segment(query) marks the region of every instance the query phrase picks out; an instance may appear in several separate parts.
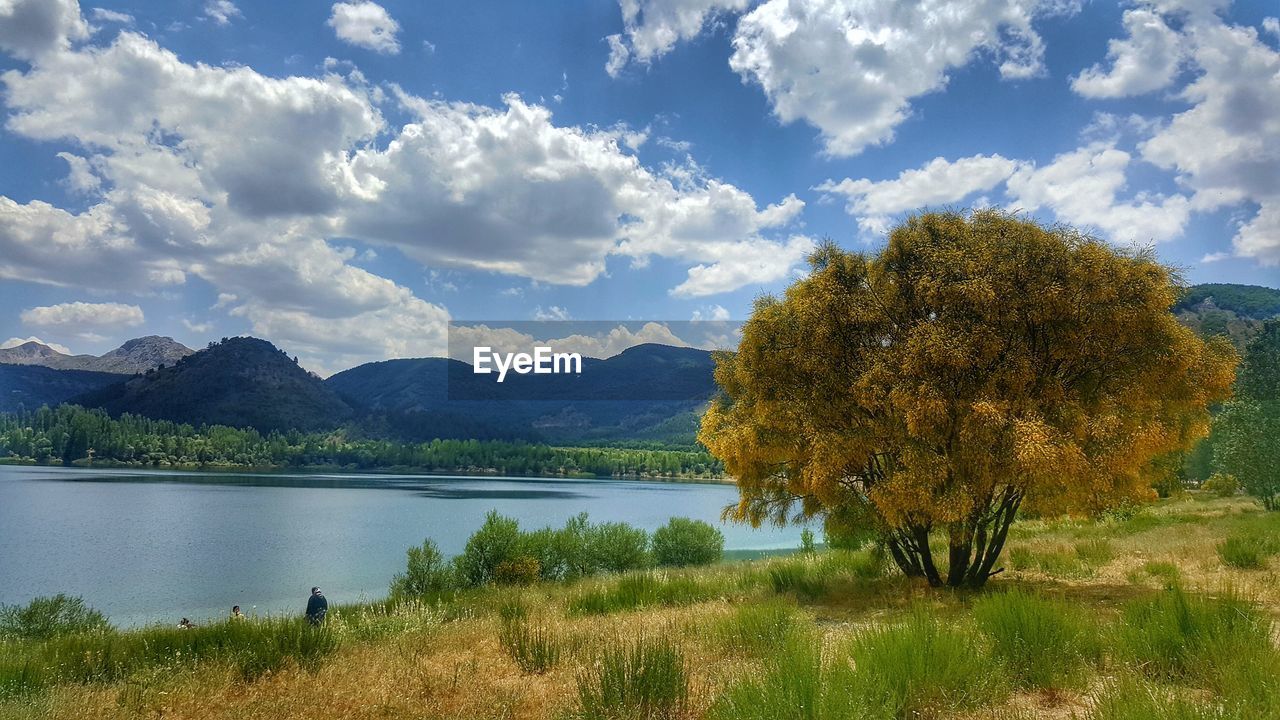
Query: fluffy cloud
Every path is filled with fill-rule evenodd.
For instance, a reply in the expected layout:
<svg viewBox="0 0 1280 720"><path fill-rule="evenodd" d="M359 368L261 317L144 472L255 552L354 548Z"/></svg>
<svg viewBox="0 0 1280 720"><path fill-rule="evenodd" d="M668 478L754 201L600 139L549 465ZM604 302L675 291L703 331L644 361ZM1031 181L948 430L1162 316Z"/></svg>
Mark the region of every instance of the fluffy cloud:
<svg viewBox="0 0 1280 720"><path fill-rule="evenodd" d="M1008 179L1007 187L1014 206L1030 211L1044 208L1052 211L1058 219L1078 226L1095 228L1116 242L1140 242L1169 240L1182 234L1191 210L1191 202L1182 195L1165 196L1140 193L1131 201L1120 200L1119 196L1126 186L1126 171L1132 161L1129 153L1106 144L1094 144L1057 156L1042 168L1026 163Z"/></svg>
<svg viewBox="0 0 1280 720"><path fill-rule="evenodd" d="M745 80L761 86L781 122L805 121L820 130L828 155L853 156L868 146L891 142L896 127L910 116L912 98L946 87L948 71L965 65L982 52L996 59L1001 77L1021 80L1043 73L1043 41L1031 25L1036 15L1075 11L1075 3L1046 0L941 0L925 3L903 3L892 0L766 0L738 18L729 65ZM606 38L611 48L605 71L615 77L632 61L647 63L670 51L677 43L694 38L718 16L743 12L754 3L750 0L619 0L625 32Z"/></svg>
<svg viewBox="0 0 1280 720"><path fill-rule="evenodd" d="M86 38L89 34L89 26L81 17L77 0L0 0L0 50L20 59L32 61L48 53L66 49L72 41Z"/></svg>
<svg viewBox="0 0 1280 720"><path fill-rule="evenodd" d="M939 156L920 168L902 171L895 179L874 182L865 178L857 180L847 178L838 182L828 180L814 189L829 195L842 195L846 200L846 211L857 218L861 229L868 233L882 233L886 231L892 216L923 207L959 202L977 192L989 190L1006 180L1016 169L1017 163L998 155L976 155L951 162Z"/></svg>
<svg viewBox="0 0 1280 720"><path fill-rule="evenodd" d="M606 69L609 75L617 77L630 60L646 64L668 52L679 42L695 38L712 18L722 13L742 11L748 7L750 0L619 0L624 22L624 34L609 36L610 54Z"/></svg>
<svg viewBox="0 0 1280 720"><path fill-rule="evenodd" d="M692 322L707 321L720 322L729 320L730 314L728 310L722 306L718 305L712 305L693 311L691 318Z"/></svg>
<svg viewBox="0 0 1280 720"><path fill-rule="evenodd" d="M614 252L642 261L653 254L693 261L718 260L727 247L783 247L760 237L759 232L789 224L805 205L793 196L762 209L741 189L706 177L697 167L674 167L659 173L642 166L636 157L619 149L617 132L555 126L548 109L526 103L514 95L505 97L506 109L426 100L400 93L400 101L418 117L384 148L367 148L353 155L348 176L349 203L340 226L341 234L395 246L425 264L446 264L507 273L558 284L585 285L603 274L606 257Z"/></svg>
<svg viewBox="0 0 1280 720"><path fill-rule="evenodd" d="M91 12L92 17L95 21L116 23L128 25L132 25L135 20L133 16L129 14L102 8L93 8Z"/></svg>
<svg viewBox="0 0 1280 720"><path fill-rule="evenodd" d="M1111 40L1108 46L1109 70L1095 64L1072 79L1071 84L1073 90L1082 96L1094 98L1118 98L1147 93L1167 87L1174 79L1182 57L1181 40L1177 32L1169 27L1159 13L1151 9L1139 7L1124 12L1123 22L1128 35L1125 39Z"/></svg>
<svg viewBox="0 0 1280 720"><path fill-rule="evenodd" d="M687 279L669 292L675 297L699 297L728 291L752 284L765 284L785 279L817 246L809 236L791 236L785 244L764 241L715 244L712 254L715 258L714 262L697 265L689 269Z"/></svg>
<svg viewBox="0 0 1280 720"><path fill-rule="evenodd" d="M949 70L968 64L978 51L990 52L998 61L1000 73L1007 78L1026 78L1042 72L1043 42L1031 26L1037 4L1031 0L988 0L922 3L901 3L890 0L859 2L832 0L769 0L739 19L729 65L747 81L758 84L769 98L776 116L785 123L803 120L821 131L827 154L842 156L854 155L866 147L892 141L896 127L910 116L910 99L945 87Z"/></svg>
<svg viewBox="0 0 1280 720"><path fill-rule="evenodd" d="M1189 18L1183 31L1189 59L1198 76L1178 93L1192 107L1176 115L1139 148L1144 159L1176 173L1181 183L1193 192L1193 206L1199 211L1250 203L1258 205L1258 213L1241 225L1232 243L1237 255L1254 258L1267 265L1280 264L1280 53L1260 40L1256 29L1228 25L1212 14L1201 14Z"/></svg>
<svg viewBox="0 0 1280 720"><path fill-rule="evenodd" d="M20 346L29 342L34 342L49 347L58 352L69 355L74 353L66 346L53 342L47 342L36 336L30 336L26 338L12 337L0 344L0 349L8 349Z"/></svg>
<svg viewBox="0 0 1280 720"><path fill-rule="evenodd" d="M525 323L510 327L494 327L484 324L452 324L449 329L449 356L469 363L473 360L473 348L479 346L491 347L496 352L528 352L530 348L539 345L549 345L559 352L576 352L586 357L607 359L639 344L655 343L680 347L689 347L690 343L678 336L667 323L647 322L639 326L620 324L593 333L582 332L554 337L556 329L565 330L554 323L542 328L532 327L537 323ZM534 330L542 331L535 335Z"/></svg>
<svg viewBox="0 0 1280 720"><path fill-rule="evenodd" d="M203 9L204 15L212 20L217 24L221 26L225 26L229 24L233 18L242 17L241 10L230 0L207 0Z"/></svg>
<svg viewBox="0 0 1280 720"><path fill-rule="evenodd" d="M68 163L68 175L65 182L68 187L75 192L83 194L89 194L98 190L101 185L101 180L94 173L89 163L85 158L66 152L59 152L56 156Z"/></svg>
<svg viewBox="0 0 1280 720"><path fill-rule="evenodd" d="M42 306L30 308L23 311L20 316L23 323L31 326L55 328L83 332L91 330L117 327L134 327L142 324L145 320L143 312L139 306L119 303L99 303L72 302L48 306Z"/></svg>
<svg viewBox="0 0 1280 720"><path fill-rule="evenodd" d="M355 2L340 2L334 4L328 23L334 30L337 37L344 42L384 54L394 55L400 53L400 46L396 36L399 30L399 25L382 6L369 0Z"/></svg>
<svg viewBox="0 0 1280 720"><path fill-rule="evenodd" d="M1140 193L1130 196L1125 192L1133 155L1116 147L1120 134L1110 132L1108 138L1093 140L1081 148L1060 154L1041 167L1029 161L1014 161L998 155L977 155L950 161L938 157L918 169L905 170L893 179L875 182L868 179L828 181L814 189L846 198L846 211L856 218L863 233L884 233L895 215L928 206L960 202L977 193L995 190L1003 183L1009 206L1047 214L1058 220L1091 229L1118 243L1164 241L1180 236L1189 218L1193 205L1186 196ZM1108 129L1115 131L1122 120L1105 115L1092 126L1087 135L1096 135ZM1149 129L1148 125L1129 119L1125 127Z"/></svg>
<svg viewBox="0 0 1280 720"><path fill-rule="evenodd" d="M556 126L548 109L508 95L501 108L427 100L396 91L394 98L412 119L398 129L388 126L379 108L387 100L356 71L332 64L318 77L268 78L247 67L216 67L187 63L142 34L124 30L107 45L74 46L75 22L61 22L61 35L47 41L28 69L1 73L10 133L55 144L71 170L67 183L93 200L88 208L74 213L39 200L23 203L0 195L0 278L133 292L198 277L219 291L219 309L246 319L253 332L287 344L319 367L438 349L447 313L394 282L362 269L344 239L395 247L424 264L495 271L550 283L583 285L602 275L609 255L622 255L641 265L652 255L676 258L694 267L680 294L705 294L785 276L809 241L773 241L762 235L792 222L805 205L793 196L761 208L745 191L712 178L691 162L657 169L646 167L624 146L629 130Z"/></svg>

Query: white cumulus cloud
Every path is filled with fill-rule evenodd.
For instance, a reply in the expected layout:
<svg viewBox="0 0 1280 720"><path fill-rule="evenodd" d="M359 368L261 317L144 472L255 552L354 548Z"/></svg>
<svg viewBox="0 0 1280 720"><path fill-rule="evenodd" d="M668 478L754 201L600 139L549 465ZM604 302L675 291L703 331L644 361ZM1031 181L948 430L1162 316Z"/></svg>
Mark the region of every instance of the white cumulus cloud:
<svg viewBox="0 0 1280 720"><path fill-rule="evenodd" d="M624 24L624 34L607 37L610 44L610 55L606 68L609 75L617 77L631 60L646 64L668 52L679 42L696 38L711 19L725 13L740 12L749 6L751 0L619 0Z"/></svg>
<svg viewBox="0 0 1280 720"><path fill-rule="evenodd" d="M141 325L145 319L143 312L139 306L120 303L90 303L78 301L47 306L32 307L23 311L20 316L23 323L31 326L57 328L81 332L87 332L94 329L129 327Z"/></svg>
<svg viewBox="0 0 1280 720"><path fill-rule="evenodd" d="M1014 80L1043 73L1043 42L1031 25L1039 4L1030 0L968 0L952 2L902 3L893 1L769 0L739 19L729 65L747 81L759 85L771 102L775 115L783 122L805 121L820 130L828 155L853 156L868 146L891 142L896 127L911 115L911 99L946 87L949 70L967 65L982 50L996 57L1001 75Z"/></svg>
<svg viewBox="0 0 1280 720"><path fill-rule="evenodd" d="M1170 240L1181 235L1190 215L1191 203L1185 196L1139 193L1129 201L1119 197L1126 188L1126 172L1132 160L1130 153L1100 142L1058 155L1049 163L1039 167L1029 164L1023 165L1008 179L1007 188L1014 206L1029 211L1049 209L1058 219L1085 229L1095 229L1111 240L1122 243Z"/></svg>
<svg viewBox="0 0 1280 720"><path fill-rule="evenodd" d="M400 45L397 38L400 26L382 6L367 0L355 2L339 2L334 4L328 23L334 30L337 37L347 43L385 54L394 55L400 53Z"/></svg>
<svg viewBox="0 0 1280 720"><path fill-rule="evenodd" d="M951 161L938 157L918 169L903 170L895 179L875 181L864 178L856 180L847 178L838 182L829 180L813 188L827 195L839 195L845 197L847 213L857 218L861 229L868 233L882 233L886 231L893 216L925 207L959 202L975 193L992 189L1007 179L1017 167L1016 162L996 154L990 156L976 155Z"/></svg>
<svg viewBox="0 0 1280 720"><path fill-rule="evenodd" d="M242 13L232 0L207 0L203 9L204 15L212 20L218 25L225 26L229 24L234 18L242 17Z"/></svg>
<svg viewBox="0 0 1280 720"><path fill-rule="evenodd" d="M1170 28L1159 13L1149 8L1140 7L1124 11L1123 21L1128 37L1109 41L1108 49L1109 69L1096 64L1073 78L1070 85L1077 94L1093 98L1116 98L1142 94L1165 88L1173 81L1182 58L1182 40L1177 32Z"/></svg>

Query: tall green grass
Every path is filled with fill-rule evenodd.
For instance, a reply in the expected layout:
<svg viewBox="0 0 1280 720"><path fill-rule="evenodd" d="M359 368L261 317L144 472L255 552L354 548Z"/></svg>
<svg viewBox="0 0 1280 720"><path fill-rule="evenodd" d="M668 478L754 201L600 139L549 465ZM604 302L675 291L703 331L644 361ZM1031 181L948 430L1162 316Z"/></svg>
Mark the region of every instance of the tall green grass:
<svg viewBox="0 0 1280 720"><path fill-rule="evenodd" d="M1139 673L1153 680L1174 681L1212 680L1223 669L1214 662L1272 654L1270 623L1250 603L1232 594L1217 598L1205 598L1190 595L1179 586L1171 586L1152 599L1135 601L1126 606L1116 627L1113 640L1117 657L1128 663Z"/></svg>
<svg viewBox="0 0 1280 720"><path fill-rule="evenodd" d="M1268 558L1280 551L1280 543L1274 536L1256 531L1238 533L1230 536L1217 546L1217 552L1224 564L1240 569L1260 569L1265 567Z"/></svg>
<svg viewBox="0 0 1280 720"><path fill-rule="evenodd" d="M747 676L725 690L716 700L707 714L708 720L858 720L869 716L862 704L863 700L854 689L851 670L847 664L824 665L821 640L809 632L798 632L790 635L775 647L775 652L767 659L763 674Z"/></svg>
<svg viewBox="0 0 1280 720"><path fill-rule="evenodd" d="M1124 678L1109 685L1100 695L1088 716L1090 720L1245 720L1240 716L1231 714L1218 702L1190 696L1189 694L1151 683L1128 678Z"/></svg>
<svg viewBox="0 0 1280 720"><path fill-rule="evenodd" d="M853 639L850 650L855 670L852 680L857 693L866 699L866 707L884 709L890 717L907 718L977 708L994 702L1006 694L1008 685L1002 665L975 633L953 623L945 623L923 608L915 610L903 623L867 630Z"/></svg>
<svg viewBox="0 0 1280 720"><path fill-rule="evenodd" d="M883 551L878 547L868 551L834 550L817 554L807 554L776 561L770 564L767 569L769 586L778 594L792 594L804 600L816 600L828 593L834 583L840 580L854 580L869 581L883 576L886 568L886 561Z"/></svg>
<svg viewBox="0 0 1280 720"><path fill-rule="evenodd" d="M1100 644L1094 625L1078 611L1065 603L1014 590L985 596L973 605L973 615L979 629L990 639L993 653L1013 681L1022 687L1060 687L1077 678L1083 666L1100 658Z"/></svg>
<svg viewBox="0 0 1280 720"><path fill-rule="evenodd" d="M769 601L761 603L750 603L737 608L732 614L716 623L713 629L714 636L724 648L756 655L767 655L773 653L791 636L802 629L803 625L794 606L784 602Z"/></svg>
<svg viewBox="0 0 1280 720"><path fill-rule="evenodd" d="M294 663L311 670L338 647L338 636L327 626L313 628L300 619L269 618L221 623L189 629L155 627L126 632L111 632L67 635L36 643L5 643L0 649L0 697L30 692L61 682L91 683L119 680L139 670L162 666L189 665L204 661L217 661L231 664L247 681Z"/></svg>
<svg viewBox="0 0 1280 720"><path fill-rule="evenodd" d="M499 634L500 645L525 673L542 674L553 668L559 661L561 653L561 645L558 639L545 623L534 623L524 616L502 619Z"/></svg>
<svg viewBox="0 0 1280 720"><path fill-rule="evenodd" d="M689 605L722 596L726 590L721 584L714 581L703 582L684 575L657 575L650 573L638 573L624 576L613 582L608 582L580 592L569 599L566 606L569 613L575 615L603 615L649 607Z"/></svg>
<svg viewBox="0 0 1280 720"><path fill-rule="evenodd" d="M673 720L684 717L688 712L690 696L689 668L678 646L667 637L616 643L606 649L597 662L578 677L578 717L582 720Z"/></svg>

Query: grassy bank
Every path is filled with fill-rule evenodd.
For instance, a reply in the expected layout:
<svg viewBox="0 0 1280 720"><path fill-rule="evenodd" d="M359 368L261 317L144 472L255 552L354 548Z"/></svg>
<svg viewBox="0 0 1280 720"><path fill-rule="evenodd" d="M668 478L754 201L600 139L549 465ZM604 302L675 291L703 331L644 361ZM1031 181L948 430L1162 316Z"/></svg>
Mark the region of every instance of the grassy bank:
<svg viewBox="0 0 1280 720"><path fill-rule="evenodd" d="M337 607L319 632L291 620L250 621L181 631L162 628L0 643L0 718L811 718L1239 718L1280 717L1280 657L1274 632L1280 612L1280 514L1263 514L1250 500L1189 497L1099 521L1027 521L1016 525L1002 574L980 593L931 590L902 578L871 552L834 551L734 562L693 570L654 570L562 583L457 591L422 602Z"/></svg>

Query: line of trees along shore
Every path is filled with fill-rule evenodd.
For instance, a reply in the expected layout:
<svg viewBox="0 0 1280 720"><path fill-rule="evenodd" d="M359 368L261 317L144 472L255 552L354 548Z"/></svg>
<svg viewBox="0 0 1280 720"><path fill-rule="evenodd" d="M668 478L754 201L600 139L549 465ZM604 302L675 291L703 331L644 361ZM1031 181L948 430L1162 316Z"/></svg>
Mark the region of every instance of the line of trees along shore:
<svg viewBox="0 0 1280 720"><path fill-rule="evenodd" d="M723 476L723 465L704 450L603 447L554 447L536 444L467 440L437 440L421 443L400 443L382 440L348 438L343 433L261 432L222 426L193 426L125 414L113 419L106 412L69 405L0 415L0 459L48 464L150 467L281 468L333 467L352 470L407 469L435 472L490 472L533 475L576 475L684 478L715 478Z"/></svg>

